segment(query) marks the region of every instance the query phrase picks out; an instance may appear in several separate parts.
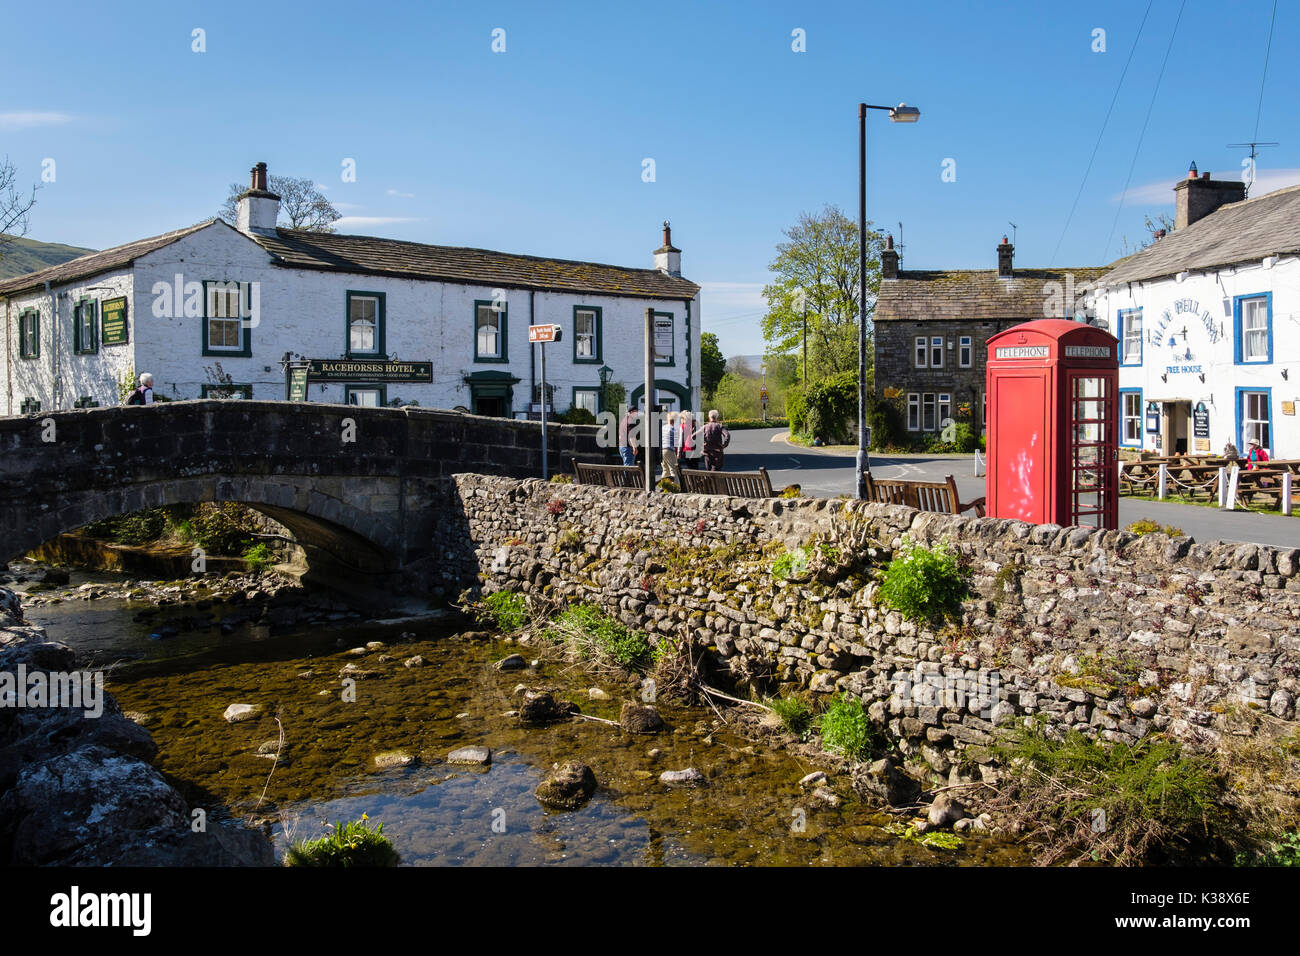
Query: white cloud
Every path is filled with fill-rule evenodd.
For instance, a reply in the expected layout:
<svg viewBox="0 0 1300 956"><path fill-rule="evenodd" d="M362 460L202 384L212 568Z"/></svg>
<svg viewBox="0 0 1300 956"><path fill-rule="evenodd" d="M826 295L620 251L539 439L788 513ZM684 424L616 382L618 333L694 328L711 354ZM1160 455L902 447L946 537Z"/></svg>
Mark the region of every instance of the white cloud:
<svg viewBox="0 0 1300 956"><path fill-rule="evenodd" d="M1172 205L1175 197L1174 190L1177 180L1172 180L1133 187L1111 198L1112 203L1123 201L1125 205ZM1249 191L1254 198L1278 189L1300 184L1300 168L1269 169L1257 167L1255 182ZM1229 167L1229 172L1219 175L1219 179L1240 180L1242 169Z"/></svg>
<svg viewBox="0 0 1300 956"><path fill-rule="evenodd" d="M73 121L73 116L62 112L46 111L23 111L21 112L8 112L0 113L0 129L10 131L43 126L59 125Z"/></svg>
<svg viewBox="0 0 1300 956"><path fill-rule="evenodd" d="M422 221L420 218L406 217L351 216L345 216L332 223L336 228L343 229L357 227L365 227Z"/></svg>
<svg viewBox="0 0 1300 956"><path fill-rule="evenodd" d="M402 198L415 198L415 194L411 193L401 192L394 188L390 188L386 191L388 196Z"/></svg>

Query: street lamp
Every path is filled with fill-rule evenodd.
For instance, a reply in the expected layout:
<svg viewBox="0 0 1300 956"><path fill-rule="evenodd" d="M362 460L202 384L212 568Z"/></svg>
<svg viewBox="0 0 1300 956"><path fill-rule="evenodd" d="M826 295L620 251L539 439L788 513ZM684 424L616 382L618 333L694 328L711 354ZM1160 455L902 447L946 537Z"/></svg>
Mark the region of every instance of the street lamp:
<svg viewBox="0 0 1300 956"><path fill-rule="evenodd" d="M606 365L602 365L598 371L601 386L599 400L599 411L604 412L607 399L607 388L613 369Z"/></svg>
<svg viewBox="0 0 1300 956"><path fill-rule="evenodd" d="M865 186L866 130L866 110L871 109L888 111L891 122L913 123L919 119L920 109L900 103L896 108L859 103L859 326L858 335L859 357L858 396L858 446L855 469L856 497L861 500L867 499L866 479L869 472L866 427L866 414L867 410L866 385L867 341L865 324L867 295L866 284L867 239Z"/></svg>

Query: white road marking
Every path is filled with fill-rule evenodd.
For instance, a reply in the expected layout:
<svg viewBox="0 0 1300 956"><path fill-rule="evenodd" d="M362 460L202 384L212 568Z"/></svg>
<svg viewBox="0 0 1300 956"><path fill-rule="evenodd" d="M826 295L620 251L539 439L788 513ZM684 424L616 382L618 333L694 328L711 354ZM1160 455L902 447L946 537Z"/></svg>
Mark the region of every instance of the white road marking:
<svg viewBox="0 0 1300 956"><path fill-rule="evenodd" d="M792 456L788 456L794 463L793 467L796 469L801 469L802 466L800 460Z"/></svg>

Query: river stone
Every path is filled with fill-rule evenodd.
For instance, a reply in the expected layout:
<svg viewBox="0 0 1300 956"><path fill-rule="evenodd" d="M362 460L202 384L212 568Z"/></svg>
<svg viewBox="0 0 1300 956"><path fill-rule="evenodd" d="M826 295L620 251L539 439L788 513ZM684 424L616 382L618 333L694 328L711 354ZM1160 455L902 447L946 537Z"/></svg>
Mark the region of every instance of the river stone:
<svg viewBox="0 0 1300 956"><path fill-rule="evenodd" d="M927 816L928 822L935 827L941 827L948 826L967 816L966 809L956 797L951 792L945 792L937 795L930 807Z"/></svg>
<svg viewBox="0 0 1300 956"><path fill-rule="evenodd" d="M839 807L842 801L840 797L827 787L820 786L815 788L811 794L811 799L825 807L833 809Z"/></svg>
<svg viewBox="0 0 1300 956"><path fill-rule="evenodd" d="M590 767L575 761L570 761L558 766L540 783L535 792L536 798L547 807L572 810L580 807L588 801L597 787L597 781Z"/></svg>
<svg viewBox="0 0 1300 956"><path fill-rule="evenodd" d="M404 666L407 668L412 668L424 666L426 662L424 658L418 654L403 661Z"/></svg>
<svg viewBox="0 0 1300 956"><path fill-rule="evenodd" d="M494 666L497 670L504 671L508 671L524 669L528 668L528 662L520 654L511 654L497 662Z"/></svg>
<svg viewBox="0 0 1300 956"><path fill-rule="evenodd" d="M368 651L378 651L386 648L386 643L379 641L366 642L365 649Z"/></svg>
<svg viewBox="0 0 1300 956"><path fill-rule="evenodd" d="M125 711L122 716L140 726L146 726L153 720L150 716L144 713L137 711Z"/></svg>
<svg viewBox="0 0 1300 956"><path fill-rule="evenodd" d="M350 649L344 653L348 656L365 656L368 652L367 648L363 646L359 646Z"/></svg>
<svg viewBox="0 0 1300 956"><path fill-rule="evenodd" d="M696 786L705 784L705 777L697 768L689 767L682 770L671 770L662 772L659 777L660 782L669 785L679 785Z"/></svg>
<svg viewBox="0 0 1300 956"><path fill-rule="evenodd" d="M238 703L229 705L223 713L223 717L227 722L234 723L257 718L261 716L264 708L262 704L249 704Z"/></svg>
<svg viewBox="0 0 1300 956"><path fill-rule="evenodd" d="M491 761L491 752L489 748L475 745L456 749L448 753L447 762L451 764L488 765Z"/></svg>
<svg viewBox="0 0 1300 956"><path fill-rule="evenodd" d="M870 764L865 774L856 781L862 788L893 806L901 806L913 803L920 791L920 784L901 770L896 760L883 758Z"/></svg>
<svg viewBox="0 0 1300 956"><path fill-rule="evenodd" d="M360 667L354 663L349 663L340 670L339 675L342 678L351 678L357 680L361 680L378 678L384 676L381 672Z"/></svg>
<svg viewBox="0 0 1300 956"><path fill-rule="evenodd" d="M799 785L805 789L816 787L827 782L828 778L824 771L814 771L801 778Z"/></svg>
<svg viewBox="0 0 1300 956"><path fill-rule="evenodd" d="M652 734L664 730L664 721L655 707L628 701L623 704L620 715L620 726L627 732L642 734Z"/></svg>
<svg viewBox="0 0 1300 956"><path fill-rule="evenodd" d="M588 698L592 700L605 701L611 699L610 695L602 689L598 687L592 687L587 690Z"/></svg>
<svg viewBox="0 0 1300 956"><path fill-rule="evenodd" d="M405 750L392 750L375 755L373 760L377 769L386 769L409 766L417 762L417 758Z"/></svg>
<svg viewBox="0 0 1300 956"><path fill-rule="evenodd" d="M524 693L523 698L518 708L518 721L523 724L543 724L555 721L568 716L568 710L556 701L551 693L528 690Z"/></svg>

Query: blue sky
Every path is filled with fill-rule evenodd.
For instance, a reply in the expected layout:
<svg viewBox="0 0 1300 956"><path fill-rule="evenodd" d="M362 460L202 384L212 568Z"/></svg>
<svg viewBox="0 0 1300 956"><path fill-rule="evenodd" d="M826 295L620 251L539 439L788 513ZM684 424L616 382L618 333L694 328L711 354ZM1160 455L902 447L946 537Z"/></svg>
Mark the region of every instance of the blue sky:
<svg viewBox="0 0 1300 956"><path fill-rule="evenodd" d="M345 216L340 231L649 267L663 219L671 220L685 275L704 286L704 329L718 332L726 355L762 352L760 291L783 229L829 202L857 215L857 102L909 103L923 110L917 125L892 125L883 112L868 114L868 218L903 237L903 268L992 268L998 239L1016 223L1017 265L1104 265L1144 234L1143 216L1172 209L1172 185L1193 161L1219 178L1240 178L1244 150L1225 147L1253 139L1272 0L1187 1L1175 34L1181 0L1154 0L1138 38L1147 2L739 3L385 3L377 2L48 4L6 13L6 81L0 99L0 149L31 182L53 158L57 178L39 190L30 237L100 248L178 228L216 213L230 185L263 159L273 172L316 179ZM1278 5L1257 139L1283 143L1261 152L1254 195L1300 181L1300 139L1294 135L1300 9ZM1084 173L1135 39L1138 44L1086 183ZM195 28L205 30L206 53L192 52ZM356 162L356 182L340 178L345 159ZM505 30L505 53L491 50L497 28ZM804 30L806 52L792 51L795 29ZM646 158L655 162L655 182L642 181ZM1082 182L1085 186L1067 231L1064 224ZM1105 30L1105 52L1094 52L1096 29ZM941 178L948 159L956 181Z"/></svg>

